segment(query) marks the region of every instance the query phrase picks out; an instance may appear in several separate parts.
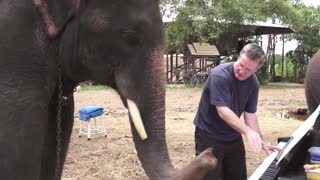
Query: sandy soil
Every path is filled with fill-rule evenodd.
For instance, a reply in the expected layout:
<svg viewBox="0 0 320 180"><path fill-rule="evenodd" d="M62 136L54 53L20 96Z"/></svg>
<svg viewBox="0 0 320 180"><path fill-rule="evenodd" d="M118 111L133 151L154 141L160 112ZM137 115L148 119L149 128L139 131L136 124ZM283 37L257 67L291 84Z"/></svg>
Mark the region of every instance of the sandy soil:
<svg viewBox="0 0 320 180"><path fill-rule="evenodd" d="M123 106L116 92L111 90L89 91L79 91L75 93L75 123L70 146L65 165L63 176L62 180L71 180L75 179L88 180L86 179L95 180L101 179L112 180L123 180L128 179L132 180L147 179L138 159L134 147L128 121L127 111ZM202 88L168 88L166 94L166 117L167 139L170 155L174 165L179 168L186 164L188 161L194 157L194 126L192 122L196 112ZM293 118L281 118L277 117L277 113L286 113L297 109L306 107L303 86L296 88L288 86L284 88L261 89L259 96L258 115L260 127L265 140L274 144L276 143L278 137L290 135L302 122ZM79 121L77 117L77 112L80 108L88 105L98 105L102 106L107 110L108 114L102 116L106 122L106 128L108 133L107 137L97 135L92 137L89 142L85 136L78 138L79 128ZM249 150L246 143L247 153L247 168L249 177L266 157L266 153L254 153Z"/></svg>

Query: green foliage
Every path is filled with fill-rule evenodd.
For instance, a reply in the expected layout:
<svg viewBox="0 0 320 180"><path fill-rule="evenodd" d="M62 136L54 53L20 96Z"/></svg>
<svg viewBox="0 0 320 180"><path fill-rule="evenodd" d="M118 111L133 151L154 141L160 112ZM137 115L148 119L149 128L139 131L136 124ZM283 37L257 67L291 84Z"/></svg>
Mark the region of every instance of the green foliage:
<svg viewBox="0 0 320 180"><path fill-rule="evenodd" d="M105 90L110 88L108 86L98 85L81 85L81 86L80 90L83 91L98 90Z"/></svg>
<svg viewBox="0 0 320 180"><path fill-rule="evenodd" d="M223 24L216 24L217 18L215 10L210 10L210 7L207 6L200 0L185 1L185 6L177 9L178 14L174 21L167 24L166 27L167 46L168 50L178 49L183 50L183 49L187 43L195 41L198 42L206 42L217 37L217 36L223 28L222 29Z"/></svg>
<svg viewBox="0 0 320 180"><path fill-rule="evenodd" d="M302 48L298 46L298 48L294 51L289 51L286 56L289 58L291 63L292 63L293 69L293 81L296 82L303 82L303 80L305 76L306 66L308 62L308 58L306 53L302 50L304 49L299 49Z"/></svg>
<svg viewBox="0 0 320 180"><path fill-rule="evenodd" d="M298 33L293 34L293 38L297 40L299 44L298 48L293 52L297 55L300 54L306 55L308 59L309 58L320 48L320 31L319 33L320 25L320 6L316 7L307 7L304 5L299 4L301 5L297 5L297 7L302 16L301 18L300 25L296 28Z"/></svg>
<svg viewBox="0 0 320 180"><path fill-rule="evenodd" d="M290 89L294 88L301 89L299 88L303 89L304 88L303 85L296 84L292 84L278 83L273 83L269 84L264 84L259 87L262 89Z"/></svg>
<svg viewBox="0 0 320 180"><path fill-rule="evenodd" d="M244 22L250 22L260 20L264 21L273 18L277 18L286 22L291 22L295 24L299 24L297 18L300 17L295 8L289 0L227 0L229 1L221 0L187 0L183 1L175 0L163 0L162 3L168 3L169 5L176 4L177 8L172 11L171 15L175 14L177 15L174 21L166 24L167 47L169 50L176 49L184 50L185 44L192 41L203 42L214 42L215 39L224 32L230 31L234 32L239 28L238 24L242 24ZM163 8L166 4L162 4Z"/></svg>
<svg viewBox="0 0 320 180"><path fill-rule="evenodd" d="M295 51L290 51L284 58L283 76L284 80L290 82L294 82L301 83L304 78L306 67L306 62L307 64L306 58L300 60L302 61L295 60L300 57L294 57L299 55L294 54ZM275 76L282 76L282 56L280 55L275 55ZM268 79L268 75L265 75L261 77ZM266 63L264 67L268 67L268 63ZM264 70L259 70L262 71Z"/></svg>
<svg viewBox="0 0 320 180"><path fill-rule="evenodd" d="M307 7L303 4L302 4L300 0L295 0L297 1L293 1L293 6L296 10L297 17L296 17L291 20L292 27L296 30L297 33L288 36L288 39L296 39L298 42L298 47L293 51L288 52L285 56L289 59L286 62L286 67L285 76L288 81L297 82L303 82L304 76L305 76L306 66L310 58L320 47L320 31L319 33L320 25L320 7Z"/></svg>
<svg viewBox="0 0 320 180"><path fill-rule="evenodd" d="M273 18L278 19L284 23L289 25L292 27L297 27L300 23L301 25L301 16L302 16L299 10L295 4L298 2L294 2L289 0L269 0L261 4L261 8L260 11L262 17L263 15L266 19L269 18ZM300 4L302 3L297 3Z"/></svg>
<svg viewBox="0 0 320 180"><path fill-rule="evenodd" d="M259 81L259 82L263 84L267 81L268 81L268 64L265 63L259 70L256 74Z"/></svg>
<svg viewBox="0 0 320 180"><path fill-rule="evenodd" d="M294 66L288 57L285 64L285 68L284 75L287 81L292 82L296 81L295 80L294 75Z"/></svg>
<svg viewBox="0 0 320 180"><path fill-rule="evenodd" d="M294 65L291 60L291 59L286 56L284 58L283 77L285 81L294 82L296 82L296 80L294 76ZM282 76L282 56L280 55L275 55L275 76Z"/></svg>
<svg viewBox="0 0 320 180"><path fill-rule="evenodd" d="M275 58L275 76L281 76L282 75L281 70L282 72L282 56L281 55L277 55L276 53ZM284 68L285 70L285 67Z"/></svg>

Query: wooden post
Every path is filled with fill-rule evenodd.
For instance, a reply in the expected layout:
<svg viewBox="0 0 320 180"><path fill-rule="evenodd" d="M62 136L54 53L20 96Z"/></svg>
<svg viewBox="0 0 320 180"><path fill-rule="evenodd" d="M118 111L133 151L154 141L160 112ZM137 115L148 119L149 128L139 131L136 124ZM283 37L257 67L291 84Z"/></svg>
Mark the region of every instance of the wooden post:
<svg viewBox="0 0 320 180"><path fill-rule="evenodd" d="M174 67L178 68L178 50L176 53L176 66Z"/></svg>
<svg viewBox="0 0 320 180"><path fill-rule="evenodd" d="M170 57L170 80L171 84L173 81L173 76L172 78L173 74L172 71L173 73L173 52L171 52Z"/></svg>
<svg viewBox="0 0 320 180"><path fill-rule="evenodd" d="M169 72L169 52L167 52L166 57L166 80L168 84L169 82L168 74Z"/></svg>
<svg viewBox="0 0 320 180"><path fill-rule="evenodd" d="M284 37L284 33L282 36L283 40L282 38L283 41L282 46L282 55L281 70L281 82L283 80L284 76L284 43L285 45Z"/></svg>

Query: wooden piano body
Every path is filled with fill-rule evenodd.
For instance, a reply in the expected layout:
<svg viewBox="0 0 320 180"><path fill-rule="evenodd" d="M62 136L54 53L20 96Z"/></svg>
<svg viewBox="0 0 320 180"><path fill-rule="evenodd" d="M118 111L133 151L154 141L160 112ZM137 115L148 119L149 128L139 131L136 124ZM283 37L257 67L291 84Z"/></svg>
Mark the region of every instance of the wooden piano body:
<svg viewBox="0 0 320 180"><path fill-rule="evenodd" d="M279 138L280 140L277 146L283 149L281 152L275 152L268 156L260 166L256 170L250 177L249 180L305 180L306 176L303 165L309 163L309 156L308 149L313 146L320 146L320 114L319 116L320 108L320 104L317 109L310 115L306 121L299 126L289 138Z"/></svg>

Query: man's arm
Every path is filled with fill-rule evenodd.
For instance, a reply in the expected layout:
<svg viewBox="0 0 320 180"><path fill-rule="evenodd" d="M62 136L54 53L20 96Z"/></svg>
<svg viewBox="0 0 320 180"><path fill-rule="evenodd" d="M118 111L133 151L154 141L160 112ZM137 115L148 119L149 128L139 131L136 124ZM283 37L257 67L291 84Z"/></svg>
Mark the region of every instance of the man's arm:
<svg viewBox="0 0 320 180"><path fill-rule="evenodd" d="M253 151L257 152L262 150L262 140L260 134L258 133L249 126L242 121L231 109L225 106L216 106L218 114L228 125L237 131L242 134L246 137L248 142L250 146Z"/></svg>
<svg viewBox="0 0 320 180"><path fill-rule="evenodd" d="M259 128L258 122L257 119L256 113L254 113L244 112L243 116L244 115L245 124L248 126L258 134L260 135L261 139L263 139L263 137Z"/></svg>

